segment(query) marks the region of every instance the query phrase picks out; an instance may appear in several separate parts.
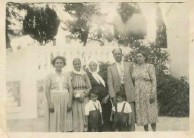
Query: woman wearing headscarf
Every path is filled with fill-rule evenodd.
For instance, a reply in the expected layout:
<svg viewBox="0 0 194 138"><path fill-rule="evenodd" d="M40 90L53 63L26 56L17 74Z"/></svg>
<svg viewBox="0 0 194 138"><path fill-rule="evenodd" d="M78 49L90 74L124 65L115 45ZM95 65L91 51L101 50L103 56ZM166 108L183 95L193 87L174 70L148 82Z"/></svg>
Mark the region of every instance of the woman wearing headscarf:
<svg viewBox="0 0 194 138"><path fill-rule="evenodd" d="M82 70L81 65L81 61L79 58L75 58L73 61L73 65L74 69L73 70L70 74L71 74L72 79L73 95L73 102L72 106L73 116L73 131L76 132L82 132L87 131L87 127L86 129L84 125L85 123L85 105L89 100L88 96L91 88L91 85L88 76L85 71Z"/></svg>
<svg viewBox="0 0 194 138"><path fill-rule="evenodd" d="M104 76L101 72L100 74L100 70L98 62L94 60L90 60L88 65L87 72L92 88L93 89L91 90L96 92L98 96L98 100L100 101L102 108L102 116L104 123L101 129L101 131L110 131L110 121L111 107L112 107L109 96L107 86L107 80L105 78L105 74Z"/></svg>

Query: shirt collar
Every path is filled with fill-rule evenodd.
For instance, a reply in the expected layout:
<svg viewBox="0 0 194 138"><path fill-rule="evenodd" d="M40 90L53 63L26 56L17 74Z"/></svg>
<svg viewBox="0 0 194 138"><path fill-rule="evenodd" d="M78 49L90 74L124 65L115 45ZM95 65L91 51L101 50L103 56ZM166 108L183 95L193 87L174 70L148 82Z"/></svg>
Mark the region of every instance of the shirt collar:
<svg viewBox="0 0 194 138"><path fill-rule="evenodd" d="M123 64L124 62L122 59L121 62L116 62L116 64Z"/></svg>
<svg viewBox="0 0 194 138"><path fill-rule="evenodd" d="M117 66L124 65L124 62L122 61L120 62L116 62L116 64Z"/></svg>

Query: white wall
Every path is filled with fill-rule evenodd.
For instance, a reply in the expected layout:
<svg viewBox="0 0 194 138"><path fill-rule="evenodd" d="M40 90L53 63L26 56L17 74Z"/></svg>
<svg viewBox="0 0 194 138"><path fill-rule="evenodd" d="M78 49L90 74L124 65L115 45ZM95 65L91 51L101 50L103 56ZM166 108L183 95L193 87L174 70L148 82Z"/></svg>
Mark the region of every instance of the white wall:
<svg viewBox="0 0 194 138"><path fill-rule="evenodd" d="M177 4L179 3L174 3L169 11L166 11L165 16L167 29L167 33L168 49L170 56L170 70L172 74L173 75L177 77L184 76L188 78L189 78L189 22L188 5L183 3Z"/></svg>
<svg viewBox="0 0 194 138"><path fill-rule="evenodd" d="M36 99L37 101L36 92L36 77L35 73L36 73L35 67L36 59L34 55L33 51L26 52L25 50L16 53L12 53L7 56L6 71L6 81L21 81L21 108L12 112L9 111L7 114L7 118L10 119L19 119L32 118L36 118L37 116L37 104Z"/></svg>

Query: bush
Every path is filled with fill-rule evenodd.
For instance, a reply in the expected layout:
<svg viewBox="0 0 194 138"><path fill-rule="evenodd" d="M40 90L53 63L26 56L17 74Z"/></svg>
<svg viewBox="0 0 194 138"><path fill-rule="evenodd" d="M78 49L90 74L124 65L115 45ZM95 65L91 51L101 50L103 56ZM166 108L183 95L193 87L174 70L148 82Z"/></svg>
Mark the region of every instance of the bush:
<svg viewBox="0 0 194 138"><path fill-rule="evenodd" d="M158 76L157 87L157 93L159 105L159 113L160 115L171 116L181 117L185 116L189 116L189 85L185 78L184 77L178 78L176 78L170 75L164 75L162 76Z"/></svg>
<svg viewBox="0 0 194 138"><path fill-rule="evenodd" d="M108 63L100 62L99 66L100 70L100 72L99 72L103 77L106 81L107 79L107 69L110 64Z"/></svg>

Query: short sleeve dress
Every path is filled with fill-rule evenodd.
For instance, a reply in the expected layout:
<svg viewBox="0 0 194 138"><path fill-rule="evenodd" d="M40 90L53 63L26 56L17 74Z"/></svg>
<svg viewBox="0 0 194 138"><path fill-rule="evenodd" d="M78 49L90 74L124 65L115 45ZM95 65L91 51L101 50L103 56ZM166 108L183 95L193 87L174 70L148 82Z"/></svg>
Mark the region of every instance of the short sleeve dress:
<svg viewBox="0 0 194 138"><path fill-rule="evenodd" d="M49 87L50 91L51 101L54 107L54 112L48 112L48 131L53 132L63 132L72 131L72 111L67 112L67 105L69 101L69 99L68 82L71 78L70 74L66 73L58 74L55 72L53 72L48 75L46 79L46 87Z"/></svg>
<svg viewBox="0 0 194 138"><path fill-rule="evenodd" d="M151 64L146 64L148 63L141 65L134 65L132 76L135 82L135 99L136 107L135 105L136 111L136 121L137 125L141 125L142 126L144 125L156 123L158 120L158 110L157 103L156 84L156 80L155 69L153 65ZM150 95L153 95L155 98L155 102L151 103L149 102L150 98Z"/></svg>

